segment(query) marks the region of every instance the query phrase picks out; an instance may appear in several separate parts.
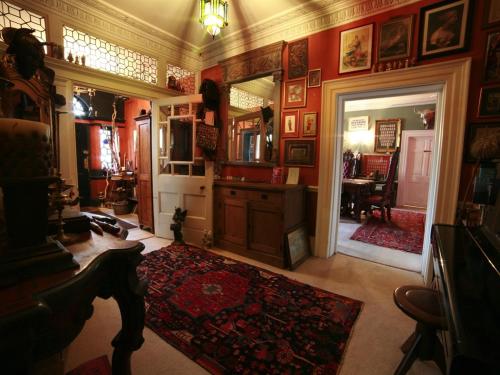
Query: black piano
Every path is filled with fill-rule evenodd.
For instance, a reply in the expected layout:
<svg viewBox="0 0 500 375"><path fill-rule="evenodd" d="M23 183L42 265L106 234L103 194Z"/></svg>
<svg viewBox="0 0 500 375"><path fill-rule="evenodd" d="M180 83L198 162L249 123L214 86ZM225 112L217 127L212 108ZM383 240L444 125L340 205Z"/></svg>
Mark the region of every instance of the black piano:
<svg viewBox="0 0 500 375"><path fill-rule="evenodd" d="M500 374L500 249L496 243L479 228L468 228L461 226L433 225L432 240L434 260L434 286L440 291L442 313L447 318L448 330L440 332L439 337L443 345L448 374L476 374L481 375Z"/></svg>

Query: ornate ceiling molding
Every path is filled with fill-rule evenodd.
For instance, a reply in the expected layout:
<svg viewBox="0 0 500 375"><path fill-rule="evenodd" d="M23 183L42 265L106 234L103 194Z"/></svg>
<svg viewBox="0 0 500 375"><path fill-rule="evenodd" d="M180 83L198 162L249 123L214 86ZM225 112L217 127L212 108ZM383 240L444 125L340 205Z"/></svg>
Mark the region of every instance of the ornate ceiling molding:
<svg viewBox="0 0 500 375"><path fill-rule="evenodd" d="M202 48L201 53L203 68L215 65L219 60L281 40L292 40L358 20L413 3L420 0L344 0L340 1L324 0L316 0L294 8L289 11L278 15L261 23L220 38Z"/></svg>
<svg viewBox="0 0 500 375"><path fill-rule="evenodd" d="M20 4L18 0L12 1L42 14L55 14L66 24L77 28L96 36L157 58L162 57L168 62L190 70L196 71L200 69L201 60L198 53L193 46L189 45L175 37L156 28L146 26L140 21L129 17L113 8L94 0L24 0Z"/></svg>
<svg viewBox="0 0 500 375"><path fill-rule="evenodd" d="M194 71L214 65L220 60L282 40L293 40L334 27L368 17L416 2L421 0L313 0L258 23L228 35L222 35L214 41L199 47L192 45L165 31L98 0L10 0L13 2L30 8L43 14L55 14L69 25L77 26L88 33L101 37L155 57L162 56L166 61Z"/></svg>

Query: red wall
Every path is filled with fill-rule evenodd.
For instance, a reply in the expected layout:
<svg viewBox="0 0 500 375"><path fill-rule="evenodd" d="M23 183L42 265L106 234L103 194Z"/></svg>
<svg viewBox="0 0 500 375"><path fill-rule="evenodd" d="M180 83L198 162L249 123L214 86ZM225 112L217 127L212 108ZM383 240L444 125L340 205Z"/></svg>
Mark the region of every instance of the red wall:
<svg viewBox="0 0 500 375"><path fill-rule="evenodd" d="M376 62L378 43L378 33L380 24L394 17L411 14L415 15L414 22L414 37L411 57L417 57L419 29L419 18L420 8L427 5L440 2L435 0L425 0L354 22L330 29L308 36L308 61L309 69L321 68L322 81L360 74L369 74L370 70L339 75L339 48L340 32L346 30L372 23L374 27L373 32L373 50L372 61ZM442 58L417 61L417 64L429 64L457 58L472 57L472 69L469 95L468 120L472 121L476 120L476 112L481 84L481 73L483 68L486 38L491 29L482 29L482 20L484 4L484 0L478 0L474 5L471 1L471 8L473 19L470 37L471 42L469 50L465 53L455 54ZM307 106L299 109L300 119L303 112L318 112L318 135L316 139L316 160L315 167L301 167L300 174L301 178L300 182L309 185L317 185L319 172L318 167L321 119L321 88L307 88ZM241 167L224 167L221 175L243 176L250 179L270 181L272 173L271 168ZM202 71L202 79L208 78L222 84L222 72L218 65ZM470 174L470 165L464 163L461 186L466 184L466 180ZM288 50L286 46L283 54L284 68L284 78L288 77ZM220 158L225 159L225 140L222 136L219 154ZM227 127L227 108L225 102L221 107L221 115ZM283 158L284 140L280 139L280 164L283 165ZM461 197L464 191L460 191Z"/></svg>

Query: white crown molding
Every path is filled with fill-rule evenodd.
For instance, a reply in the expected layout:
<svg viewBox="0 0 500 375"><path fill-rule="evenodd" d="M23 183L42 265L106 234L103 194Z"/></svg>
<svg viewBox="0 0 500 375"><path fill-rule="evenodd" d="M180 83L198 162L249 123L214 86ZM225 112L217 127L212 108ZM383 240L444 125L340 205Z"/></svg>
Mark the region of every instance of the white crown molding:
<svg viewBox="0 0 500 375"><path fill-rule="evenodd" d="M202 48L201 53L203 68L216 65L220 60L281 40L289 41L300 38L328 29L335 27L420 1L421 0L344 0L340 1L324 0L315 0L280 14L266 21L238 31L229 35L223 35L218 39Z"/></svg>
<svg viewBox="0 0 500 375"><path fill-rule="evenodd" d="M22 0L11 0L13 3L40 13L57 15L63 23L109 41L179 66L189 70L196 71L200 70L201 60L198 52L193 47L178 39L156 28L146 27L142 21L132 18L117 10L94 0Z"/></svg>

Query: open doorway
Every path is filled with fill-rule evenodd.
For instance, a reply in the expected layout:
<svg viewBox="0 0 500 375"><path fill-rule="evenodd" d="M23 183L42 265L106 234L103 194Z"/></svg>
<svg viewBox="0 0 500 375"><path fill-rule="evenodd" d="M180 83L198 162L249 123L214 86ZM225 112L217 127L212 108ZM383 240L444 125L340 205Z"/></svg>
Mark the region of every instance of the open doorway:
<svg viewBox="0 0 500 375"><path fill-rule="evenodd" d="M421 88L416 93L401 95L383 91L375 98L371 92L365 99L360 93L356 98L345 100L342 115L342 167L335 178L342 179L337 242L337 250L345 254L392 266L414 271L420 271L431 173L434 141L434 122L438 97L438 91L423 92Z"/></svg>
<svg viewBox="0 0 500 375"><path fill-rule="evenodd" d="M114 215L136 215L130 218L141 226L153 230L153 223L151 174L150 119L151 105L149 100L133 98L82 86L73 86L73 111L75 120L76 152L80 206L87 210L110 209Z"/></svg>
<svg viewBox="0 0 500 375"><path fill-rule="evenodd" d="M462 161L463 145L467 108L467 97L463 92L468 92L471 63L471 59L467 58L419 66L407 69L398 69L374 74L358 75L323 82L322 117L323 121L320 130L320 145L318 193L318 206L314 247L314 255L328 257L336 252L339 205L333 204L336 198L340 202L341 190L341 180L334 177L342 166L342 122L344 99L362 99L357 94L362 93L365 98L378 96L385 91L392 91L393 96L409 94L409 89L415 90L424 89L419 92L441 91L436 108L435 141L432 171L430 181L431 193L427 207L427 216L422 257L421 271L426 284L432 281L432 254L430 246L430 231L433 223L451 224L455 222Z"/></svg>

